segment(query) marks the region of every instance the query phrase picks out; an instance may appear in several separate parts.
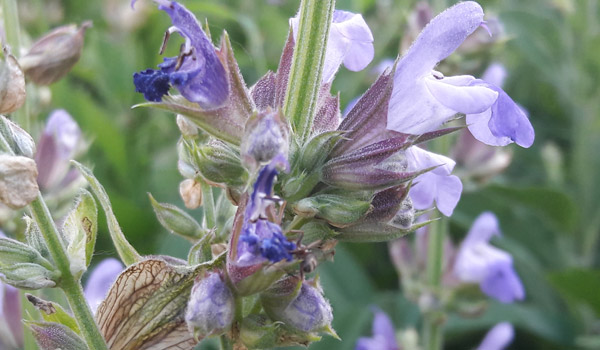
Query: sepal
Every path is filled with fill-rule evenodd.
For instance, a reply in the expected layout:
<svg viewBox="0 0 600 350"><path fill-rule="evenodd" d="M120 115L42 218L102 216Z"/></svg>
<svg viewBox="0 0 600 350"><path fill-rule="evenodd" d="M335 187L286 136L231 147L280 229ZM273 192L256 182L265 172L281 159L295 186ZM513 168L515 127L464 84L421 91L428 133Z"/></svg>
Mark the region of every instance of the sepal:
<svg viewBox="0 0 600 350"><path fill-rule="evenodd" d="M370 201L364 201L345 196L329 194L320 194L315 196L302 199L294 204L292 208L296 214L302 217L314 217L325 220L330 224L337 227L345 227L359 220L367 214L371 208Z"/></svg>
<svg viewBox="0 0 600 350"><path fill-rule="evenodd" d="M77 279L86 271L91 261L97 236L97 209L95 201L90 193L86 190L82 190L73 208L66 218L61 230L66 244L70 265L71 272Z"/></svg>
<svg viewBox="0 0 600 350"><path fill-rule="evenodd" d="M2 52L3 59L0 62L0 114L9 114L20 108L24 104L26 97L26 86L23 72L18 62L14 56L10 54L7 48L3 47Z"/></svg>
<svg viewBox="0 0 600 350"><path fill-rule="evenodd" d="M370 223L363 223L340 229L336 237L339 241L350 242L387 242L401 237L429 224L435 220L426 221L414 224L408 228L399 228L386 223L380 223L376 222Z"/></svg>
<svg viewBox="0 0 600 350"><path fill-rule="evenodd" d="M24 207L33 201L39 195L39 188L37 182L38 171L34 160L30 158L21 156L17 156L6 154L0 154L0 201L12 209L19 209Z"/></svg>
<svg viewBox="0 0 600 350"><path fill-rule="evenodd" d="M208 232L207 230L203 229L197 221L186 212L174 205L167 203L160 203L155 200L153 196L149 192L148 196L157 218L163 227L173 234L178 235L189 240L195 241L205 236Z"/></svg>
<svg viewBox="0 0 600 350"><path fill-rule="evenodd" d="M2 151L9 153L14 152L14 154L24 156L29 158L33 158L36 151L36 146L31 136L19 126L4 116L0 116L0 137L3 137L7 144L0 143L0 147L9 146L9 149L3 149ZM1 101L5 102L1 98Z"/></svg>
<svg viewBox="0 0 600 350"><path fill-rule="evenodd" d="M41 350L54 350L58 349L81 350L87 350L88 348L85 342L72 330L63 324L48 322L40 322L26 321L25 323L31 330L37 343Z"/></svg>

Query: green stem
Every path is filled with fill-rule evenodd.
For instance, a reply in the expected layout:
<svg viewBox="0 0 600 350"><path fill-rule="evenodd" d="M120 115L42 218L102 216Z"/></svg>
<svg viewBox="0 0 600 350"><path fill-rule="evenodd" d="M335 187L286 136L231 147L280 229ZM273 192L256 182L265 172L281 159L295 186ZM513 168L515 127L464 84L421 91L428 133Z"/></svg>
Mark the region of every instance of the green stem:
<svg viewBox="0 0 600 350"><path fill-rule="evenodd" d="M11 49L11 53L17 58L20 56L21 42L21 37L17 3L16 0L2 0L2 10L7 42ZM23 106L14 113L15 120L25 131L30 131L29 107L28 107L27 99Z"/></svg>
<svg viewBox="0 0 600 350"><path fill-rule="evenodd" d="M299 24L286 94L283 111L285 116L291 123L293 131L302 145L307 140L311 132L316 109L317 102L322 80L322 74L329 31L335 5L335 0L302 0L300 5Z"/></svg>
<svg viewBox="0 0 600 350"><path fill-rule="evenodd" d="M443 310L440 310L439 300L441 289L441 282L443 269L444 251L444 241L447 230L447 219L443 218L430 224L429 228L427 262L427 282L433 298L433 306L431 310L427 310L425 315L423 331L423 337L426 350L441 350L443 345L443 314Z"/></svg>
<svg viewBox="0 0 600 350"><path fill-rule="evenodd" d="M38 225L51 255L57 267L61 274L59 285L64 292L83 336L88 345L91 350L105 350L107 347L84 297L82 288L78 280L71 274L70 267L70 262L56 227L49 211L41 195L40 193L37 198L30 205L31 214Z"/></svg>
<svg viewBox="0 0 600 350"><path fill-rule="evenodd" d="M216 213L214 197L212 189L210 185L204 181L200 181L201 185L203 202L204 215L206 219L206 223L209 229L215 228L216 224Z"/></svg>
<svg viewBox="0 0 600 350"><path fill-rule="evenodd" d="M221 335L220 338L220 349L223 350L233 350L233 344L229 338L225 335Z"/></svg>

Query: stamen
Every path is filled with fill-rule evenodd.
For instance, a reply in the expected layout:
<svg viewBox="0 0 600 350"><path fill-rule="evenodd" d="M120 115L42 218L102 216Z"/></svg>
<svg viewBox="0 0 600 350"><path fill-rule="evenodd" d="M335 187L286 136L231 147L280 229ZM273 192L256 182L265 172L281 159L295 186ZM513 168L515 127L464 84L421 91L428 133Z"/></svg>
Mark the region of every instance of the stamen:
<svg viewBox="0 0 600 350"><path fill-rule="evenodd" d="M162 55L170 38L171 34L175 32L179 32L179 30L177 27L173 26L171 26L165 31L162 44L159 51L159 55Z"/></svg>
<svg viewBox="0 0 600 350"><path fill-rule="evenodd" d="M175 70L179 70L179 69L183 63L183 60L187 57L191 55L192 55L193 51L192 50L188 51L185 51L187 45L183 44L180 47L180 53L177 59L175 67Z"/></svg>

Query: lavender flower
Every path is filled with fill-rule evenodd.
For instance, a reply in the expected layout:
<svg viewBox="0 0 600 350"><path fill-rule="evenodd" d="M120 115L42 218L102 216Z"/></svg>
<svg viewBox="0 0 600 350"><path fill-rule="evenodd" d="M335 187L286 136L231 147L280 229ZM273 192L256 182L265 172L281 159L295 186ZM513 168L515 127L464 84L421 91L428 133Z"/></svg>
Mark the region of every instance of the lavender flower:
<svg viewBox="0 0 600 350"><path fill-rule="evenodd" d="M343 63L345 67L352 71L359 71L363 69L370 63L374 56L373 37L371 31L361 15L346 11L339 10L335 10L329 33L323 71L322 83L332 83L334 77L340 66ZM290 25L293 31L294 39L296 39L299 25L299 17L290 18Z"/></svg>
<svg viewBox="0 0 600 350"><path fill-rule="evenodd" d="M512 341L514 337L514 329L512 325L508 322L504 322L496 325L488 332L476 350L502 350L506 348Z"/></svg>
<svg viewBox="0 0 600 350"><path fill-rule="evenodd" d="M457 254L454 267L454 273L461 281L471 283L478 283L482 291L487 295L503 303L511 303L515 301L524 299L525 293L523 286L513 267L511 254L489 245L489 240L496 235L500 235L498 220L491 212L484 212L475 221L462 244Z"/></svg>
<svg viewBox="0 0 600 350"><path fill-rule="evenodd" d="M394 85L388 111L387 128L401 133L418 134L433 130L457 113L473 114L485 112L496 100L499 94L486 86L474 85L475 78L467 75L451 77L446 77L433 70L437 63L449 56L469 35L483 23L483 11L477 3L470 1L459 3L438 15L424 29L408 51L398 63L394 78Z"/></svg>
<svg viewBox="0 0 600 350"><path fill-rule="evenodd" d="M98 307L104 299L110 288L121 272L123 271L124 267L122 263L116 259L112 258L108 258L99 263L92 271L85 285L84 292L85 297L93 312L95 313Z"/></svg>
<svg viewBox="0 0 600 350"><path fill-rule="evenodd" d="M224 67L217 56L214 47L202 29L194 15L188 10L177 2L165 0L155 0L159 5L159 9L163 10L171 17L173 26L169 28L166 35L168 36L175 32L179 33L185 40L178 57L165 58L163 63L159 64L159 70L148 69L139 73L135 73L133 77L137 92L143 93L145 98L150 101L159 102L168 91L171 85L175 86L187 100L198 103L204 109L214 109L224 104L229 94L229 85Z"/></svg>
<svg viewBox="0 0 600 350"><path fill-rule="evenodd" d="M58 187L65 187L79 177L79 172L70 168L70 161L75 155L82 143L81 131L78 125L68 112L62 109L59 109L52 112L49 117L45 128L39 141L35 159L38 169L38 183L42 190L49 190Z"/></svg>
<svg viewBox="0 0 600 350"><path fill-rule="evenodd" d="M394 327L388 315L380 310L375 310L375 315L372 328L373 336L369 338L367 337L362 337L358 339L355 350L399 350L400 348L396 340Z"/></svg>
<svg viewBox="0 0 600 350"><path fill-rule="evenodd" d="M455 164L453 160L447 157L426 151L418 147L414 146L409 148L406 152L410 170L427 169L425 168L436 167L435 169L420 175L414 180L414 184L411 188L409 195L416 209L427 209L432 207L434 200L439 211L446 216L451 216L460 198L462 190L462 184L459 178L451 174Z"/></svg>

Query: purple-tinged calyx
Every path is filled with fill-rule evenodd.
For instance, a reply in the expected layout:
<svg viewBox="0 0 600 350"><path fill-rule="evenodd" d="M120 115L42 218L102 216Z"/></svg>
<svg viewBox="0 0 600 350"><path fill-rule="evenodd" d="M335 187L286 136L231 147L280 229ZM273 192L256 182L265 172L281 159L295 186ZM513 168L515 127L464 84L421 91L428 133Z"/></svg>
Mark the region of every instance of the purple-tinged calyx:
<svg viewBox="0 0 600 350"><path fill-rule="evenodd" d="M299 278L294 276L279 281L261 294L261 302L264 309L271 319L285 323L286 325L303 332L326 332L336 337L335 333L331 328L331 322L333 318L331 306L328 301L324 298L322 290L317 280L309 281L303 281Z"/></svg>
<svg viewBox="0 0 600 350"><path fill-rule="evenodd" d="M134 74L134 82L137 92L143 93L147 100L155 102L161 101L163 96L166 95L171 85L176 87L187 100L197 103L204 109L209 110L215 109L223 105L229 96L230 90L226 72L215 51L214 47L202 29L194 15L188 10L177 2L165 0L155 0L159 5L159 9L163 10L171 17L173 25L167 30L166 38L177 31L185 40L178 57L165 58L163 63L159 64L159 70L150 69Z"/></svg>
<svg viewBox="0 0 600 350"><path fill-rule="evenodd" d="M335 10L333 16L332 23L330 28L323 70L322 82L326 84L332 82L337 71L342 62L346 68L352 71L359 71L363 69L370 63L374 56L373 37L369 28L362 15L340 10ZM290 18L290 26L296 39L299 23L299 17Z"/></svg>
<svg viewBox="0 0 600 350"><path fill-rule="evenodd" d="M454 273L461 281L469 283L478 283L485 294L503 303L511 303L517 300L523 300L525 296L525 291L521 282L513 267L513 262L510 254L489 244L489 240L496 235L500 235L498 220L491 212L484 212L477 218L458 251L454 266Z"/></svg>
<svg viewBox="0 0 600 350"><path fill-rule="evenodd" d="M389 316L379 309L374 310L375 315L372 327L372 337L363 337L359 338L356 344L355 350L399 350L400 348L397 342L395 334L395 329Z"/></svg>
<svg viewBox="0 0 600 350"><path fill-rule="evenodd" d="M387 128L399 132L413 134L421 134L435 129L457 113L471 114L484 112L495 102L498 96L497 92L484 86L473 85L474 77L465 75L461 76L445 77L433 69L442 60L449 56L469 35L483 23L483 11L477 3L469 1L459 3L436 16L424 29L404 56L398 62L394 77L394 85L388 111Z"/></svg>
<svg viewBox="0 0 600 350"><path fill-rule="evenodd" d="M202 338L207 336L220 334L226 331L232 323L235 313L235 303L233 294L224 279L221 272L208 272L203 276L199 276L192 287L190 299L186 310L185 319L189 329L197 338Z"/></svg>

